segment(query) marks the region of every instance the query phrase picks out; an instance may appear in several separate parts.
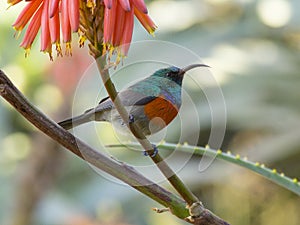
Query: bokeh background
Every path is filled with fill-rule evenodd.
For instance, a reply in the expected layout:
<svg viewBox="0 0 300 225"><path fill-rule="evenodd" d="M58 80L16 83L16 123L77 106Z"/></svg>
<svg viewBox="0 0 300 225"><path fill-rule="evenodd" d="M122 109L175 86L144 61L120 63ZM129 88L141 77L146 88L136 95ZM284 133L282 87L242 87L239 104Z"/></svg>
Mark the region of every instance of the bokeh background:
<svg viewBox="0 0 300 225"><path fill-rule="evenodd" d="M253 161L258 161L293 178L300 178L300 73L300 16L299 12L300 2L296 0L188 0L176 1L159 0L147 2L151 15L159 27L154 40L170 41L190 49L201 57L204 62L212 67L211 71L224 95L227 111L227 124L222 150L230 150ZM150 209L159 205L126 185L122 185L100 176L88 165L56 144L38 131L20 116L14 109L1 98L0 106L0 224L11 225L82 225L139 224L143 225L166 224L185 224L168 213L157 215ZM295 225L300 223L300 204L298 196L247 170L225 162L214 161L208 169L200 173L198 169L198 158L192 158L178 174L208 208L234 225L266 224L279 225L286 224ZM32 103L56 121L66 118L72 114L73 99L79 79L92 61L87 49L77 49L74 44L73 57L62 57L51 63L47 55L39 52L39 42L34 45L29 57L25 59L23 49L18 47L21 39L13 39L14 31L11 25L22 7L18 6L6 10L7 4L0 2L0 67ZM211 131L210 110L203 92L185 83L185 88L193 99L200 114L201 129L198 144L202 146L206 145ZM137 22L133 40L152 40ZM178 135L174 132L166 140L176 144ZM142 158L138 155L129 161L137 164ZM126 159L124 151L116 151L115 154ZM106 125L106 135L112 130ZM168 189L167 183L161 183ZM191 130L191 134L199 131ZM129 78L124 77L123 83Z"/></svg>

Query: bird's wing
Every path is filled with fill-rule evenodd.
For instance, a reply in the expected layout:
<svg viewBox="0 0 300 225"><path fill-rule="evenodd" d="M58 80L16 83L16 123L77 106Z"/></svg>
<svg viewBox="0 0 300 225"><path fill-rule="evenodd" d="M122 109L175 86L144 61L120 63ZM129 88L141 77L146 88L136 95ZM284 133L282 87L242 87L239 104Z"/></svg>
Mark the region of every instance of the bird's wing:
<svg viewBox="0 0 300 225"><path fill-rule="evenodd" d="M154 100L157 96L153 95L147 95L144 93L133 91L128 89L120 93L120 98L124 106L139 106L144 105Z"/></svg>
<svg viewBox="0 0 300 225"><path fill-rule="evenodd" d="M147 96L142 98L133 104L136 106L140 106L145 105L149 103L159 97L153 96Z"/></svg>
<svg viewBox="0 0 300 225"><path fill-rule="evenodd" d="M155 99L158 96L148 96L144 94L137 92L135 92L130 90L126 90L119 93L119 96L124 106L143 105L148 103ZM106 98L101 99L98 106L97 107L98 110L96 111L111 109L113 106L111 99L108 97L104 97Z"/></svg>

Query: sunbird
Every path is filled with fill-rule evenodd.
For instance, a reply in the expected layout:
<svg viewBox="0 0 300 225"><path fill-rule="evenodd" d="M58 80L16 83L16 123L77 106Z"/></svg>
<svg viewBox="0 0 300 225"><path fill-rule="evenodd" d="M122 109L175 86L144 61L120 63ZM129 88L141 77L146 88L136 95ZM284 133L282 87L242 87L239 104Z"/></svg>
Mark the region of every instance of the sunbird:
<svg viewBox="0 0 300 225"><path fill-rule="evenodd" d="M197 67L209 67L204 64L192 64L181 69L174 66L158 70L148 77L136 83L124 90L118 93L118 95L123 105L127 110L129 114L129 122L134 122L145 135L150 135L159 131L168 125L177 115L182 103L182 83L185 73L190 70ZM102 99L96 107L86 110L83 114L57 123L65 129L69 129L91 121L105 121L110 122L117 126L118 129L127 129L127 125L123 122L112 101L109 97Z"/></svg>

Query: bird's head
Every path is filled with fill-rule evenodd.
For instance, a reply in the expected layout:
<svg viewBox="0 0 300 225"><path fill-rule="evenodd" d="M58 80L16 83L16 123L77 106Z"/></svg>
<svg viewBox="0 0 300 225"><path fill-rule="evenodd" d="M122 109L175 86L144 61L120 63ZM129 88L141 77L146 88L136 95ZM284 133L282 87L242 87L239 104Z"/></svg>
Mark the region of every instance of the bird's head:
<svg viewBox="0 0 300 225"><path fill-rule="evenodd" d="M166 68L161 69L155 72L153 75L154 76L165 78L175 82L180 85L182 84L182 81L185 73L190 70L197 67L210 67L204 64L193 64L182 68L180 68L173 66Z"/></svg>

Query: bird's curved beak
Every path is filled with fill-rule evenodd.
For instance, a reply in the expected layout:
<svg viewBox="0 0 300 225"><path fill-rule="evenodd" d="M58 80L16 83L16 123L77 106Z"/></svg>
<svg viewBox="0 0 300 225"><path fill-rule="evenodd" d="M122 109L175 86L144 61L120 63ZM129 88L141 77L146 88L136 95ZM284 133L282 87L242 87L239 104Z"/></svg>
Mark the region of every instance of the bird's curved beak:
<svg viewBox="0 0 300 225"><path fill-rule="evenodd" d="M210 67L208 65L202 64L191 64L193 65L189 65L181 69L179 73L181 75L183 75L188 71L194 68L199 67Z"/></svg>

